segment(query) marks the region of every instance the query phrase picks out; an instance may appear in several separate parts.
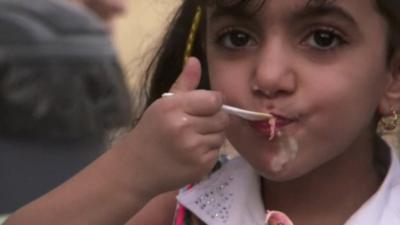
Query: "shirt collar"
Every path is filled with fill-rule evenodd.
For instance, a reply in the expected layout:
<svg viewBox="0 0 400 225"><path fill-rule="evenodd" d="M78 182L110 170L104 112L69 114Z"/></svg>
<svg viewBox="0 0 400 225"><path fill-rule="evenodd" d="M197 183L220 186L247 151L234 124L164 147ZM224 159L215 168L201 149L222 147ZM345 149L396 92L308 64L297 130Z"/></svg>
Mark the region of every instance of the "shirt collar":
<svg viewBox="0 0 400 225"><path fill-rule="evenodd" d="M264 225L265 215L265 211L260 192L260 179L258 175L243 158L239 157L230 161L219 170L204 181L196 185L188 191L180 194L177 198L180 204L188 209L208 225L241 225L245 224ZM389 199L394 200L390 190L395 186L400 186L400 166L393 148L390 152L391 157L390 166L383 182L378 191L357 210L344 225L373 225L380 224L384 211Z"/></svg>
<svg viewBox="0 0 400 225"><path fill-rule="evenodd" d="M264 207L260 195L260 178L246 161L240 157L230 161L219 170L211 175L208 179L196 185L188 191L182 193L177 197L178 201L208 225L241 225L245 224L264 225L265 213Z"/></svg>
<svg viewBox="0 0 400 225"><path fill-rule="evenodd" d="M388 207L391 207L390 203L394 201L400 202L400 199L397 192L394 196L393 191L400 188L400 167L396 152L393 148L391 148L390 155L390 165L386 175L383 182L376 192L349 218L345 225L357 225L361 224L368 225L387 224L382 221L388 218L388 216L384 214L388 211ZM400 215L397 215L398 220ZM397 198L398 200L394 200Z"/></svg>

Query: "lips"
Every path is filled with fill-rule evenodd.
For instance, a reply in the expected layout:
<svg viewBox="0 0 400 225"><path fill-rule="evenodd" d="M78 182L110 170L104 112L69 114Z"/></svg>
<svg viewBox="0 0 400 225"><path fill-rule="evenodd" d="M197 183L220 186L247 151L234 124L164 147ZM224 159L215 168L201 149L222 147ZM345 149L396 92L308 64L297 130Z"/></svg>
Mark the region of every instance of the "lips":
<svg viewBox="0 0 400 225"><path fill-rule="evenodd" d="M249 121L250 126L257 130L257 132L258 132L266 136L270 136L271 132L271 124L268 122L270 121ZM295 120L284 117L275 115L274 116L276 119L275 128L278 130L294 122L294 121Z"/></svg>

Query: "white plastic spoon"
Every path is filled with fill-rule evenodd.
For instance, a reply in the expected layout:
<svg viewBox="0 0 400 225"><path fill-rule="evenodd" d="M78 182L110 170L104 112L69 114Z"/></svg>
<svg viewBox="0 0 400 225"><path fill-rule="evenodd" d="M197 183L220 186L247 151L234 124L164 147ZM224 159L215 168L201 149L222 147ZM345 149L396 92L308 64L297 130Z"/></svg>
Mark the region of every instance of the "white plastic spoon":
<svg viewBox="0 0 400 225"><path fill-rule="evenodd" d="M239 108L227 105L223 105L222 108L225 111L230 114L235 115L247 120L256 121L264 120L273 118L273 115L266 113L257 112L253 111L246 110Z"/></svg>
<svg viewBox="0 0 400 225"><path fill-rule="evenodd" d="M253 111L246 110L239 108L227 105L223 105L222 108L224 111L230 114L235 115L247 120L256 121L264 120L273 118L273 115L266 113L257 112ZM173 93L168 92L161 95L164 97L172 96L175 94Z"/></svg>

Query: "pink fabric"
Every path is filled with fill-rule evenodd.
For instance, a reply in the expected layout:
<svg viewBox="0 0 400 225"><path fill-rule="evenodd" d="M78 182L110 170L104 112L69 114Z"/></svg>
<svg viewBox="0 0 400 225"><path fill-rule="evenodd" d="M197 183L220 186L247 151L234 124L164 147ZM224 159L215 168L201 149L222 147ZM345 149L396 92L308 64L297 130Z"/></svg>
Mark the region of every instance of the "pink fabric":
<svg viewBox="0 0 400 225"><path fill-rule="evenodd" d="M175 222L175 225L185 225L185 217L187 212L185 207L179 203L178 202L177 211ZM192 184L191 184L189 184L180 191L183 192L190 190L193 186Z"/></svg>
<svg viewBox="0 0 400 225"><path fill-rule="evenodd" d="M272 211L268 210L266 215L265 224L268 225L293 225L293 223L289 218L287 215L282 212L278 211Z"/></svg>
<svg viewBox="0 0 400 225"><path fill-rule="evenodd" d="M178 210L176 220L176 221L175 225L184 225L185 213L185 208L180 204L179 203Z"/></svg>

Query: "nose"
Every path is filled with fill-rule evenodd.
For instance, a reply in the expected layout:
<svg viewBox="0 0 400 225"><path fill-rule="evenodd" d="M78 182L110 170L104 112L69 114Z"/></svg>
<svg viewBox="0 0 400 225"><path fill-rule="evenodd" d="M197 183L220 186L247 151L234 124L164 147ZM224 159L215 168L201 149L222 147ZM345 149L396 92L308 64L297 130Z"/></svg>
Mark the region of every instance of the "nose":
<svg viewBox="0 0 400 225"><path fill-rule="evenodd" d="M276 38L275 40L270 40L268 44L264 45L260 50L256 64L252 84L252 91L257 95L261 95L268 98L273 98L285 96L292 94L296 88L296 77L292 60L294 56L288 47L286 47L284 42Z"/></svg>

